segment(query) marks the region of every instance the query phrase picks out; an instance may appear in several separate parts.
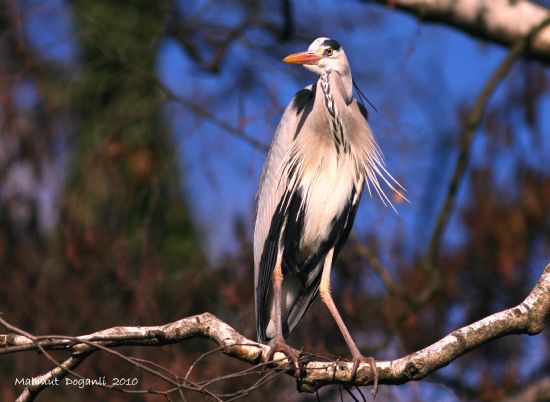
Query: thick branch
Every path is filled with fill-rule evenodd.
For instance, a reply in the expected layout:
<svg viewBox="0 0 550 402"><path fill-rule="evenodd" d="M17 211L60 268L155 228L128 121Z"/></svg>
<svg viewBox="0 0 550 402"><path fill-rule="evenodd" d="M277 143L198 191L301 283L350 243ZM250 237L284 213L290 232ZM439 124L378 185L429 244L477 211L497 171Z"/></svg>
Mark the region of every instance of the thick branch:
<svg viewBox="0 0 550 402"><path fill-rule="evenodd" d="M419 380L442 367L447 365L464 354L489 341L511 334L526 334L533 335L542 331L545 323L550 317L550 263L545 268L541 277L527 298L517 306L492 315L455 331L433 344L421 350L401 358L390 361L378 361L376 365L379 375L379 382L383 384L399 384L414 380ZM324 385L338 383L348 383L351 376L351 363L341 362L337 364L322 362L312 362L306 365L306 376L302 383L302 390L310 392L318 389ZM373 381L369 366L365 364L360 367L354 385L368 385Z"/></svg>
<svg viewBox="0 0 550 402"><path fill-rule="evenodd" d="M535 27L550 16L550 10L526 0L511 1L507 0L415 0L375 0L375 2L386 6L395 7L416 16L423 21L442 23L455 27L475 37L510 47L515 42L529 33ZM533 58L548 64L550 63L550 28L547 28L535 39L526 54L527 57Z"/></svg>
<svg viewBox="0 0 550 402"><path fill-rule="evenodd" d="M55 379L60 379L66 376L70 372L67 370L73 370L84 361L88 354L80 354L72 356L60 363L53 369L39 376L33 378L33 380L35 385L26 387L19 397L17 398L16 402L21 402L32 401L42 390L55 383Z"/></svg>
<svg viewBox="0 0 550 402"><path fill-rule="evenodd" d="M191 338L200 337L211 339L218 345L224 353L246 362L256 364L263 362L268 354L269 347L250 340L210 313L204 313L161 326L139 327L116 327L76 338L57 336L34 337L22 332L0 335L0 354L19 352L26 350L45 349L65 349L72 352L72 357L82 360L97 349L97 345L104 347L116 347L125 345L148 346L158 346L175 343ZM526 334L533 335L540 332L550 317L550 263L544 270L541 277L527 298L517 306L492 315L455 331L428 347L401 358L389 361L378 361L376 365L379 375L379 382L385 384L399 384L414 380L419 380L479 346L497 338L512 334ZM339 383L350 384L352 364L348 362L307 361L302 364L301 377L297 380L301 391L312 392L326 385ZM372 383L372 374L368 364L361 364L353 385L367 385ZM49 372L35 378L60 378L68 373L61 367L57 367ZM37 394L36 389L25 389L25 394L31 391ZM12 327L0 318L0 322L10 328Z"/></svg>

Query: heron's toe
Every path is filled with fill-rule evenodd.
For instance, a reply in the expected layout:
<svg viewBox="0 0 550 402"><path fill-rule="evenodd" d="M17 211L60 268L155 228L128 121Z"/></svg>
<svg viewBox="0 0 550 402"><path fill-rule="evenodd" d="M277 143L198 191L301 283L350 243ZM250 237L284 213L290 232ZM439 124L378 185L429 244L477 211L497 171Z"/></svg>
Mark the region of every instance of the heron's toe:
<svg viewBox="0 0 550 402"><path fill-rule="evenodd" d="M375 398L378 390L378 381L379 377L375 359L372 357L365 357L359 354L360 355L353 356L352 361L353 365L350 379L350 383L354 382L356 378L358 369L360 363L368 363L372 372L373 380L372 388L371 393L374 399Z"/></svg>
<svg viewBox="0 0 550 402"><path fill-rule="evenodd" d="M292 367L297 370L299 370L299 361L300 351L291 347L283 340L276 340L271 347L271 348L267 357L267 362L271 361L277 364L277 366L282 365L288 365Z"/></svg>

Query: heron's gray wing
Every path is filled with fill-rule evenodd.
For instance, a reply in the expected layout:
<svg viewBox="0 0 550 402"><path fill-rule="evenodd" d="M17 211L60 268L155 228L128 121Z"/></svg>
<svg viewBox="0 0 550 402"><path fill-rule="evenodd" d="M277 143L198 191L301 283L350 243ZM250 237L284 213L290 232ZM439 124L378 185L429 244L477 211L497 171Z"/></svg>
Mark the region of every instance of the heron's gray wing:
<svg viewBox="0 0 550 402"><path fill-rule="evenodd" d="M286 178L282 176L286 169L285 165L293 141L311 108L313 94L312 85L298 92L283 114L270 148L264 166L257 195L254 228L254 245L255 299L258 336L261 342L266 342L265 332L271 311L268 295L271 289L271 278L279 249L279 239L282 228L287 207L292 195L287 186Z"/></svg>

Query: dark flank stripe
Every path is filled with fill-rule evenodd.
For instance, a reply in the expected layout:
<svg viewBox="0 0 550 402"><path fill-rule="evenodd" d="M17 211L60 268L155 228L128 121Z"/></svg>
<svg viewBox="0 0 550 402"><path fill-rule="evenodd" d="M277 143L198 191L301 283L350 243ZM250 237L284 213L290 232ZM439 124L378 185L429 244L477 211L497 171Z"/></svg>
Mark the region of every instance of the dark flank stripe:
<svg viewBox="0 0 550 402"><path fill-rule="evenodd" d="M287 191L281 199L272 218L268 235L265 241L260 261L258 283L256 291L257 300L258 304L257 309L257 330L259 343L267 343L269 340L266 335L266 331L269 320L271 306L267 304L268 297L271 287L271 281L278 253L280 233L287 215L286 212L291 193Z"/></svg>
<svg viewBox="0 0 550 402"><path fill-rule="evenodd" d="M368 121L369 114L367 110L363 104L359 102L357 102L357 104L362 115L365 119L366 120Z"/></svg>
<svg viewBox="0 0 550 402"><path fill-rule="evenodd" d="M304 109L305 109L308 103L313 97L313 91L307 88L304 88L296 93L293 99L292 106L298 116Z"/></svg>
<svg viewBox="0 0 550 402"><path fill-rule="evenodd" d="M305 216L305 212L303 208L301 208L303 199L302 197L301 190L297 190L290 201L288 209L288 215L290 218L287 222L283 236L284 242L284 265L283 276L290 272L297 273L300 271L299 267L303 264L297 252L300 248L300 243L303 233Z"/></svg>
<svg viewBox="0 0 550 402"><path fill-rule="evenodd" d="M307 118L311 112L313 108L315 100L317 84L316 82L312 87L312 90L304 89L300 91L296 94L294 99L293 106L296 111L297 116L302 113L299 123L298 123L294 137L294 140L298 136Z"/></svg>
<svg viewBox="0 0 550 402"><path fill-rule="evenodd" d="M334 236L335 249L334 256L334 260L336 258L347 239L351 230L356 214L361 196L362 188L357 188L354 186L351 194L349 198L349 202L340 217L340 225L334 225L333 230L338 230ZM359 195L354 204L353 200L358 193Z"/></svg>

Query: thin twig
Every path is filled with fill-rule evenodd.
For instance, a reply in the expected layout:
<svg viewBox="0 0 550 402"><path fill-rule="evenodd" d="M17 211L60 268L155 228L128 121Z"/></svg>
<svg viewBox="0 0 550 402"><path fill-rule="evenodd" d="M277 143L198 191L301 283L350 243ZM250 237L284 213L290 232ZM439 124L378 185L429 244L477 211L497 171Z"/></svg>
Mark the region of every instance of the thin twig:
<svg viewBox="0 0 550 402"><path fill-rule="evenodd" d="M269 149L268 145L244 132L244 131L230 124L219 117L202 106L190 100L176 94L171 90L157 77L150 73L149 76L152 77L159 90L165 95L167 99L176 102L200 116L207 119L211 122L231 135L245 141L254 148L259 150L265 152Z"/></svg>

